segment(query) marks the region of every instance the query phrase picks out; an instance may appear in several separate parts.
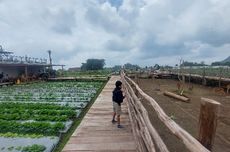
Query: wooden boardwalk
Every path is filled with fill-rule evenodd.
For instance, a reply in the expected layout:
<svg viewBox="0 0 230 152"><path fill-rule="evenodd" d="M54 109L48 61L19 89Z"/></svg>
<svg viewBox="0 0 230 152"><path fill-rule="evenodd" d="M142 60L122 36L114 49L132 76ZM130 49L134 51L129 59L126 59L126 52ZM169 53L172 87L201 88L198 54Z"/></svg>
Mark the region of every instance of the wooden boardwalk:
<svg viewBox="0 0 230 152"><path fill-rule="evenodd" d="M96 152L94 151L101 152L136 152L136 146L133 135L131 130L131 126L128 115L126 103L122 103L122 107L121 124L125 127L121 129L117 128L117 125L111 123L112 117L112 100L111 102L112 94L112 90L114 89L115 85L114 85L116 80L121 78L118 76L112 76L101 93L96 100L88 112L79 126L75 131L66 145L63 150L63 152Z"/></svg>

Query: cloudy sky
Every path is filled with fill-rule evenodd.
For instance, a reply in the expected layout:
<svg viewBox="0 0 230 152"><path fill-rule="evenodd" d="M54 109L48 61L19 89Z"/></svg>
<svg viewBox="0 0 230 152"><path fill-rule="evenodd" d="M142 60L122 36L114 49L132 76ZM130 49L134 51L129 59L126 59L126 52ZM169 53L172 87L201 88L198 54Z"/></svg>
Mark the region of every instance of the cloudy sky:
<svg viewBox="0 0 230 152"><path fill-rule="evenodd" d="M128 62L141 65L141 66L158 64L165 65L176 65L182 57L184 60L209 63L213 61L222 60L230 55L230 0L58 0L0 0L0 43L6 51L14 51L16 55L26 55L36 57L48 57L47 50L52 50L54 63L64 64L68 67L75 66L79 66L88 58L105 58L107 66L112 66L118 64L123 64Z"/></svg>

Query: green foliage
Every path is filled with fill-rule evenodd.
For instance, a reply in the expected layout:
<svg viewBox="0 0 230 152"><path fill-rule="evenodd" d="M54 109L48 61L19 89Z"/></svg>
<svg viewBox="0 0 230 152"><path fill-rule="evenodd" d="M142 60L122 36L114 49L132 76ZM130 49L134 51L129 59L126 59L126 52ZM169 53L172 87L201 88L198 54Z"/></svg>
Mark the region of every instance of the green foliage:
<svg viewBox="0 0 230 152"><path fill-rule="evenodd" d="M27 120L46 121L66 121L75 117L76 116L76 112L73 108L65 106L54 105L48 104L39 104L27 103L29 104L21 103L17 103L4 102L0 103L0 120Z"/></svg>
<svg viewBox="0 0 230 152"><path fill-rule="evenodd" d="M183 66L206 66L206 65L203 61L199 63L195 62L191 62L185 61L180 65Z"/></svg>
<svg viewBox="0 0 230 152"><path fill-rule="evenodd" d="M17 114L2 114L4 115L0 115L0 119L3 120L29 120L44 121L67 121L69 118L65 115L56 116L42 115L35 115L25 114L21 115Z"/></svg>
<svg viewBox="0 0 230 152"><path fill-rule="evenodd" d="M105 60L103 59L87 59L86 63L82 63L81 69L84 70L102 70L105 64Z"/></svg>
<svg viewBox="0 0 230 152"><path fill-rule="evenodd" d="M121 70L122 68L122 66L120 65L114 65L116 66L112 67L112 71L115 72L117 72Z"/></svg>
<svg viewBox="0 0 230 152"><path fill-rule="evenodd" d="M104 82L84 82L69 81L65 82L45 82L30 84L17 85L1 88L0 89L0 137L24 137L37 138L45 136L58 136L65 126L62 122L70 120L76 120L76 111L79 106L80 108L80 103L82 103L84 108L87 103L93 98L103 83ZM101 71L101 74L104 74L104 71ZM63 102L59 106L59 102ZM70 101L72 103L67 105ZM65 103L65 106L61 105Z"/></svg>
<svg viewBox="0 0 230 152"><path fill-rule="evenodd" d="M19 146L15 148L15 150L20 151L23 149L21 148L23 147Z"/></svg>
<svg viewBox="0 0 230 152"><path fill-rule="evenodd" d="M214 62L210 65L215 66L230 66L230 62Z"/></svg>
<svg viewBox="0 0 230 152"><path fill-rule="evenodd" d="M137 65L133 65L129 63L126 63L124 66L125 69L130 70L137 71L138 69L142 69Z"/></svg>
<svg viewBox="0 0 230 152"><path fill-rule="evenodd" d="M0 133L0 136L3 137L12 138L16 137L31 138L39 138L44 137L44 135L34 134L21 134L9 132L5 133Z"/></svg>
<svg viewBox="0 0 230 152"><path fill-rule="evenodd" d="M5 109L7 112L7 109L12 109L12 108L16 110L16 112L23 109L24 110L28 109L29 110L39 110L45 112L43 111L47 112L47 110L71 110L74 108L66 106L61 106L56 104L52 104L36 103L25 103L9 102L1 102L0 104L0 108L1 110ZM10 112L9 110L8 112Z"/></svg>
<svg viewBox="0 0 230 152"><path fill-rule="evenodd" d="M46 147L42 145L32 144L34 145L22 147L20 146L16 147L12 146L7 148L8 151L13 151L17 150L15 151L28 152L44 152L46 149ZM5 148L6 147L2 147L1 150L3 151Z"/></svg>
<svg viewBox="0 0 230 152"><path fill-rule="evenodd" d="M27 122L23 123L14 121L10 121L0 120L0 133L5 133L9 132L21 134L38 134L52 136L58 135L60 130L63 130L65 127L63 123L56 123L52 124L47 122Z"/></svg>
<svg viewBox="0 0 230 152"><path fill-rule="evenodd" d="M64 71L61 76L64 77L62 76L67 77L91 77L95 78L100 77L107 77L111 72L112 74L112 69L104 69L102 70L92 70L84 71L86 70L80 71Z"/></svg>
<svg viewBox="0 0 230 152"><path fill-rule="evenodd" d="M10 151L11 151L15 148L12 146L7 148L9 152Z"/></svg>
<svg viewBox="0 0 230 152"><path fill-rule="evenodd" d="M22 148L22 152L42 152L46 150L46 147L42 145L39 145L35 144L31 146L27 146Z"/></svg>

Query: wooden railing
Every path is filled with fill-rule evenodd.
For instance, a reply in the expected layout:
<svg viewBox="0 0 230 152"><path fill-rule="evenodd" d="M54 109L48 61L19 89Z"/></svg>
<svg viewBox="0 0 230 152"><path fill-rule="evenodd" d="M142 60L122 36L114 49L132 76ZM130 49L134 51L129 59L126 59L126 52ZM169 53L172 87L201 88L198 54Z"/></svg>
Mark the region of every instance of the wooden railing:
<svg viewBox="0 0 230 152"><path fill-rule="evenodd" d="M123 83L123 87L126 95L130 120L132 125L132 128L135 139L137 142L138 151L141 152L155 152L156 150L162 152L167 152L169 151L163 141L154 127L151 123L148 114L147 110L145 109L140 100L138 97L144 98L147 102L148 101L155 111L158 117L162 122L170 131L173 134L181 140L189 151L194 152L210 152L209 150L204 147L201 143L182 128L168 116L153 98L143 92L135 82L128 77L122 72L121 74L121 78ZM139 95L137 98L137 94Z"/></svg>

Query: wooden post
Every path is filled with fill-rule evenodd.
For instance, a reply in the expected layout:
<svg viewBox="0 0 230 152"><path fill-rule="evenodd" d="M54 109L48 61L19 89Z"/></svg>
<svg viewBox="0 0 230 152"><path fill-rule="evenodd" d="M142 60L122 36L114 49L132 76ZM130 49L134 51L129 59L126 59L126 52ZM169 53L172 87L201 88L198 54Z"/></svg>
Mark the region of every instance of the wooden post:
<svg viewBox="0 0 230 152"><path fill-rule="evenodd" d="M64 76L64 65L61 65L62 69L62 74L60 75Z"/></svg>
<svg viewBox="0 0 230 152"><path fill-rule="evenodd" d="M204 76L202 83L205 87L207 85L207 81L205 77Z"/></svg>
<svg viewBox="0 0 230 152"><path fill-rule="evenodd" d="M139 74L137 72L135 75L135 81L139 86Z"/></svg>
<svg viewBox="0 0 230 152"><path fill-rule="evenodd" d="M135 76L135 78L136 84L140 85L139 84L139 74L136 73ZM136 96L139 97L139 95L135 85L132 86L134 90Z"/></svg>
<svg viewBox="0 0 230 152"><path fill-rule="evenodd" d="M191 69L192 67L190 65L189 72L189 85L190 87L191 79Z"/></svg>
<svg viewBox="0 0 230 152"><path fill-rule="evenodd" d="M29 67L25 66L25 74L26 82L28 79L28 68Z"/></svg>
<svg viewBox="0 0 230 152"><path fill-rule="evenodd" d="M207 149L211 150L213 145L214 140L217 126L218 113L220 105L220 103L210 99L205 98L201 98L201 104L199 122L199 134L198 139L202 145L206 147Z"/></svg>
<svg viewBox="0 0 230 152"><path fill-rule="evenodd" d="M222 68L220 68L219 79L219 87L221 87L221 83L222 73Z"/></svg>
<svg viewBox="0 0 230 152"><path fill-rule="evenodd" d="M206 74L205 67L203 67L203 71L202 80L202 85L207 85L207 82L205 76Z"/></svg>

